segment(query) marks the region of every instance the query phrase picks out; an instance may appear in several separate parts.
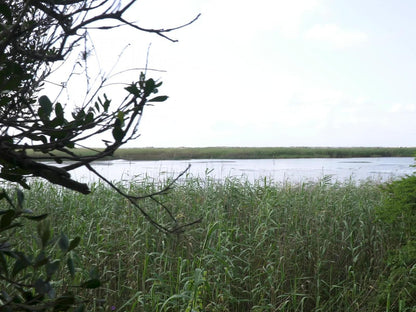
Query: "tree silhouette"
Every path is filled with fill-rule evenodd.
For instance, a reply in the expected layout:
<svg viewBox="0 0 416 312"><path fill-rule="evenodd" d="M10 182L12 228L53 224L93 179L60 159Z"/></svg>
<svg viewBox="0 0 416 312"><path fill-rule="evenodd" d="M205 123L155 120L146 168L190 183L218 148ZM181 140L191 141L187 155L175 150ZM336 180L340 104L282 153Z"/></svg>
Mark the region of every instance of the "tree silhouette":
<svg viewBox="0 0 416 312"><path fill-rule="evenodd" d="M174 42L169 33L193 23L199 15L186 24L167 29L147 29L125 19L124 15L137 0L131 0L126 3L114 0L51 0L31 1L20 0L16 1L0 1L0 15L1 19L0 38L0 178L17 183L29 189L26 178L31 176L43 178L52 183L86 194L90 192L88 185L72 179L70 172L75 169L84 166L94 172L90 164L95 161L111 155L124 144L138 137L138 128L145 106L150 103L166 101L167 96L156 95L162 82L149 78L142 72L138 80L125 87L126 97L119 103L115 103L105 95L98 95L107 78L103 77L100 85L90 98L72 112L69 117L64 111L65 105L59 102L53 102L45 95L39 97L39 92L57 64L67 61L69 56L78 49L82 41L88 40L88 31L93 28L105 31L123 26L130 27L142 32L152 33ZM82 142L106 133L112 140L105 140L106 148L102 150L92 150L88 156L77 154L75 147L82 146ZM60 166L43 163L51 160ZM160 229L170 232L163 225Z"/></svg>
<svg viewBox="0 0 416 312"><path fill-rule="evenodd" d="M146 77L146 71L141 73L136 81L129 84L124 88L125 96L120 102L113 101L105 94L100 94L107 78L102 77L98 87L86 94L85 101L68 113L65 103L50 100L48 96L39 94L47 80L58 66L69 61L70 55L81 51L82 43L89 41L89 30L94 29L105 31L123 26L132 28L138 31L155 34L173 42L177 41L168 35L173 31L193 23L199 15L187 23L174 28L148 29L124 18L125 14L137 0L124 1L118 0L0 0L0 179L19 184L29 190L28 177L37 177L87 195L90 191L88 185L71 178L71 170L84 166L100 177L134 206L139 209L149 222L161 231L167 233L180 233L188 226L201 221L197 220L186 224L179 224L171 212L156 198L171 189L176 179L156 193L140 195L125 193L97 172L91 164L95 161L111 155L124 144L138 137L138 127L146 105L165 101L167 96L157 94L162 82ZM51 282L60 263L66 263L71 275L75 272L70 252L78 245L80 238L68 239L64 234L57 240L63 259L56 260L51 256L48 248L54 248L56 240L52 239L45 214L36 215L29 209L24 209L24 193L17 189L15 201L8 190L0 191L0 213L0 311L66 311L74 307L76 311L83 311L82 304L76 308L77 298L71 291L58 296ZM17 249L12 242L16 229L24 224L22 220L38 222L37 232L40 248L36 255ZM150 198L162 206L170 219L169 224L158 224L138 202L144 198ZM97 150L90 149L89 155L79 153L76 147L82 146L87 139L96 138L105 134L105 148ZM91 274L89 279L75 287L88 288L98 287L100 283L95 274ZM84 51L82 57L86 59L89 55Z"/></svg>

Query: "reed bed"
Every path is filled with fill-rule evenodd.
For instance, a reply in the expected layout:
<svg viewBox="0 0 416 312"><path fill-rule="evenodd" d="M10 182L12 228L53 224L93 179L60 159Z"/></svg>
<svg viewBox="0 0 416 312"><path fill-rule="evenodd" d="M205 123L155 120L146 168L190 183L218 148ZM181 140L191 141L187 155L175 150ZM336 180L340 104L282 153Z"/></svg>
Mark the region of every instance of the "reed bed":
<svg viewBox="0 0 416 312"><path fill-rule="evenodd" d="M397 148L387 147L218 147L188 148L185 147L181 148L129 148L119 149L115 154L115 158L120 158L134 160L169 160L192 159L267 159L290 158L340 158L363 157L413 157L416 153L416 148L408 147L401 147Z"/></svg>
<svg viewBox="0 0 416 312"><path fill-rule="evenodd" d="M363 157L414 157L416 154L416 147L312 147L206 147L196 148L183 147L179 148L121 148L115 152L114 156L107 159L148 160L172 160L195 159L268 159L291 158L340 158ZM72 151L78 155L83 156L92 155L94 151L81 148L77 148ZM39 153L32 152L31 155L41 157L45 155ZM61 155L58 151L55 155Z"/></svg>
<svg viewBox="0 0 416 312"><path fill-rule="evenodd" d="M313 183L292 184L261 180L252 183L239 179L229 179L219 182L209 178L205 179L188 177L167 194L159 198L183 223L203 216L203 222L180 235L166 235L156 231L126 200L104 185L97 183L92 186L92 195L86 196L39 182L32 183L32 190L26 193L27 203L35 212L49 212L57 236L61 230L70 237L81 236L82 241L76 252L75 263L86 270L94 266L103 282L103 287L86 294L91 301L87 311L387 311L378 299L380 280L386 269L385 259L389 248L395 244L375 217L374 208L382 203L383 195L377 183L369 181L358 185L352 182L331 184L326 179ZM145 180L119 186L130 192L146 194L162 186L157 182ZM151 201L142 201L142 205L160 222L166 222L163 211ZM79 269L76 276L80 279L86 271Z"/></svg>

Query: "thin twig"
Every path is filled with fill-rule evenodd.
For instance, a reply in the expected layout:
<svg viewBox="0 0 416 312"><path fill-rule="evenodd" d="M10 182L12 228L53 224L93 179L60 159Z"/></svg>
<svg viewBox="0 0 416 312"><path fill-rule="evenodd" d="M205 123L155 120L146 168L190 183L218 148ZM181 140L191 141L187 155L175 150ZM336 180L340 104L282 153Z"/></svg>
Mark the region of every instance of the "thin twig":
<svg viewBox="0 0 416 312"><path fill-rule="evenodd" d="M148 222L149 222L164 233L177 234L184 232L184 228L200 223L203 219L201 218L185 224L179 225L176 219L170 210L158 200L154 197L158 195L162 195L167 193L179 179L182 176L190 169L190 165L182 172L171 182L161 190L157 192L143 196L135 196L128 194L124 192L110 181L103 176L99 173L89 164L84 165L92 172L96 175L122 196L126 198L129 202L141 212ZM158 205L162 206L169 215L175 225L173 228L168 228L162 225L156 221L141 207L137 203L138 199L144 199L149 198L156 202Z"/></svg>
<svg viewBox="0 0 416 312"><path fill-rule="evenodd" d="M92 172L105 182L118 193L129 200L131 204L132 204L137 208L138 208L143 215L146 219L149 222L157 228L162 231L169 234L170 230L169 229L163 226L157 222L144 210L134 201L134 199L129 198L128 194L126 194L117 187L110 181L100 174L88 163L84 165Z"/></svg>

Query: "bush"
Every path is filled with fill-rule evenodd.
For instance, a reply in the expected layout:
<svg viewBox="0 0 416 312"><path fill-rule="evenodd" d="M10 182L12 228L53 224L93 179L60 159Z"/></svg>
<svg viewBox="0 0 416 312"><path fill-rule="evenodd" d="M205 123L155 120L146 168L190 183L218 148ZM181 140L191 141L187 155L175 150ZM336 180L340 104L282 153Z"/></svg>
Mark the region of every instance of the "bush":
<svg viewBox="0 0 416 312"><path fill-rule="evenodd" d="M389 229L390 240L388 248L390 252L386 260L388 265L388 271L381 278L379 293L379 302L385 306L387 311L416 311L416 226L416 175L412 175L393 182L387 185L383 190L387 196L383 205L376 210L379 218Z"/></svg>

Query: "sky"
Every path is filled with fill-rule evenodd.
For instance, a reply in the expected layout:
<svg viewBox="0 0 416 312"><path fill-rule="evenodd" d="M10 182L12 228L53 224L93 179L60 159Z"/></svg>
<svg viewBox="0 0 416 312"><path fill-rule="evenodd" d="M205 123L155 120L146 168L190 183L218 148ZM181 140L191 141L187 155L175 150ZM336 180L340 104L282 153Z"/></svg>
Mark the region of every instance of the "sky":
<svg viewBox="0 0 416 312"><path fill-rule="evenodd" d="M168 34L179 42L173 43L160 37L125 28L109 31L90 32L95 49L89 62L98 66L103 73L112 74L131 68L149 67L148 76L164 81L159 93L169 95L169 100L146 109L140 125L141 137L127 145L131 147L288 146L392 146L416 146L416 3L412 0L255 0L140 0L129 12L128 17L142 27L153 28L168 28L188 22L201 12L200 18L192 25ZM117 98L123 91L123 86L116 83L138 80L138 72L131 71L114 77L114 83L106 93L110 97Z"/></svg>

